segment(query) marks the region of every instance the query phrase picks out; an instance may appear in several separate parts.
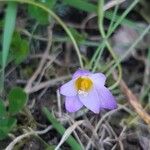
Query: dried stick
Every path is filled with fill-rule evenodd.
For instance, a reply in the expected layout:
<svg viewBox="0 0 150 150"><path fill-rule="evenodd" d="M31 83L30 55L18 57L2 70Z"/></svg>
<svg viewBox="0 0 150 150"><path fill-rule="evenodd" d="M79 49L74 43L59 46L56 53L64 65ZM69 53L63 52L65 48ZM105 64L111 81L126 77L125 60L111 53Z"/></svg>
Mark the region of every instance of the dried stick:
<svg viewBox="0 0 150 150"><path fill-rule="evenodd" d="M135 110L140 117L149 125L150 125L150 115L145 111L140 103L140 101L138 99L132 92L128 87L124 81L122 79L119 84L122 91L126 96L129 102ZM115 74L114 73L114 78L117 79L117 75Z"/></svg>
<svg viewBox="0 0 150 150"><path fill-rule="evenodd" d="M30 94L38 91L44 88L53 86L57 84L62 81L66 80L70 78L70 75L66 75L68 76L61 76L55 79L50 79L52 80L42 82L37 85L32 87L28 90L26 90L26 93Z"/></svg>
<svg viewBox="0 0 150 150"><path fill-rule="evenodd" d="M123 108L124 107L119 106L119 108L112 110L108 112L104 115L102 117L98 122L95 127L93 131L93 133L95 133L97 132L102 123L106 118L119 110ZM93 137L94 134L90 137L92 138L88 141L88 143L86 147L85 150L89 150L90 148Z"/></svg>
<svg viewBox="0 0 150 150"><path fill-rule="evenodd" d="M16 144L22 140L23 139L28 137L32 135L39 135L37 134L41 135L46 133L53 128L51 127L53 126L48 126L47 128L41 131L35 131L31 129L31 131L21 135L17 137L7 146L5 150L12 150Z"/></svg>
<svg viewBox="0 0 150 150"><path fill-rule="evenodd" d="M104 5L103 10L104 11L105 11L113 7L122 3L126 1L127 0L112 0L110 1ZM84 29L85 27L87 22L93 18L94 18L98 15L94 13L93 13L89 15L88 15L83 22L82 21L81 28Z"/></svg>
<svg viewBox="0 0 150 150"><path fill-rule="evenodd" d="M45 63L47 59L44 58L47 58L48 53L49 55L49 50L51 46L52 40L52 35L51 28L48 28L49 35L47 36L49 36L49 40L45 51L41 60L37 69L29 80L25 88L25 90L27 93L32 89L32 85L33 83L41 72L41 70L42 70Z"/></svg>

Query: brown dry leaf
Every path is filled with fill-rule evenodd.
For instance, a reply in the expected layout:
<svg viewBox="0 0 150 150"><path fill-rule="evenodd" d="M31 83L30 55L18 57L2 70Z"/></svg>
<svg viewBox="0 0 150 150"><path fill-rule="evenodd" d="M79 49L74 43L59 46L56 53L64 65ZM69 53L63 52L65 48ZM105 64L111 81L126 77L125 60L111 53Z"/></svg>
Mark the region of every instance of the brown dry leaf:
<svg viewBox="0 0 150 150"><path fill-rule="evenodd" d="M127 98L127 99L134 109L141 119L143 119L145 123L147 123L150 127L150 116L144 109L140 103L140 101L138 99L128 87L124 81L122 79L119 84L122 92L124 93ZM116 73L114 73L114 78L116 79L118 78Z"/></svg>

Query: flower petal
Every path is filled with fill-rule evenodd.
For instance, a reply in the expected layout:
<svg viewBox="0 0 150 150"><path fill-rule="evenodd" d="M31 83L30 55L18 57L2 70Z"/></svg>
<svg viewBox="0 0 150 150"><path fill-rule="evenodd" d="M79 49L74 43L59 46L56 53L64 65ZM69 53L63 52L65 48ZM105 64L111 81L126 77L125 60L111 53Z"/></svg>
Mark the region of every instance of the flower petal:
<svg viewBox="0 0 150 150"><path fill-rule="evenodd" d="M106 76L104 74L100 73L94 73L96 74L92 74L88 77L90 77L94 83L95 86L102 87L104 86L106 80Z"/></svg>
<svg viewBox="0 0 150 150"><path fill-rule="evenodd" d="M60 87L60 93L65 96L73 96L77 95L77 91L76 91L74 83L76 81L72 80L66 83Z"/></svg>
<svg viewBox="0 0 150 150"><path fill-rule="evenodd" d="M73 112L77 111L81 108L82 108L83 105L80 101L78 97L79 96L73 96L71 97L66 97L65 103L65 107L68 112Z"/></svg>
<svg viewBox="0 0 150 150"><path fill-rule="evenodd" d="M100 89L98 89L98 93L101 105L102 108L109 109L113 109L117 108L117 105L116 100L109 90L105 87L104 87Z"/></svg>
<svg viewBox="0 0 150 150"><path fill-rule="evenodd" d="M100 103L98 94L96 89L93 87L93 89L88 93L86 94L88 95L80 94L78 95L80 100L83 104L84 105L89 109L95 113L99 113L100 109Z"/></svg>
<svg viewBox="0 0 150 150"><path fill-rule="evenodd" d="M91 72L87 70L78 69L73 75L72 77L73 79L77 78L81 76L86 76L90 74L91 74Z"/></svg>

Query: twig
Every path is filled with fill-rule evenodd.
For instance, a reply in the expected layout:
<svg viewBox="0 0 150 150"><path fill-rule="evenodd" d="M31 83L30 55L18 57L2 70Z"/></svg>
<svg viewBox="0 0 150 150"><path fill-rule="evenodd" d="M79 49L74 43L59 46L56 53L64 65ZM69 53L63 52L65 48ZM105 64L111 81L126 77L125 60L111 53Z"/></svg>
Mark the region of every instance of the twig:
<svg viewBox="0 0 150 150"><path fill-rule="evenodd" d="M119 109L113 110L112 110L107 113L100 119L95 128L93 132L94 133L96 133L100 126L104 120L105 119L109 116L116 112L117 111L123 108L121 107L117 108ZM89 150L91 145L91 141L92 141L93 136L92 134L91 138L88 143L86 147L86 150Z"/></svg>
<svg viewBox="0 0 150 150"><path fill-rule="evenodd" d="M118 5L124 2L125 1L127 0L111 0L111 1L104 5L103 10L104 11L105 11L115 6L116 5ZM84 19L84 21L82 23L81 28L84 29L87 22L93 18L94 18L98 15L94 13L93 13L89 15Z"/></svg>
<svg viewBox="0 0 150 150"><path fill-rule="evenodd" d="M33 87L29 90L25 91L29 94L30 94L38 91L44 88L56 85L57 84L62 81L66 80L70 78L69 74L68 76L62 76L58 78L43 82L42 82L39 84Z"/></svg>
<svg viewBox="0 0 150 150"><path fill-rule="evenodd" d="M62 64L62 62L56 59L54 61L54 57L56 57L52 55L48 55L44 58L50 61L53 60L55 64L56 62L57 65L64 66L64 64ZM40 54L35 54L37 55L32 55L28 57L31 58L29 59L40 58L44 55Z"/></svg>
<svg viewBox="0 0 150 150"><path fill-rule="evenodd" d="M61 100L60 94L59 90L56 91L57 95L57 100L58 110L59 118L62 117L62 113Z"/></svg>
<svg viewBox="0 0 150 150"><path fill-rule="evenodd" d="M62 137L60 141L55 149L56 150L58 150L63 143L67 140L70 135L75 129L77 126L81 125L84 121L85 120L81 120L76 122L66 130Z"/></svg>
<svg viewBox="0 0 150 150"><path fill-rule="evenodd" d="M29 80L25 88L25 90L27 93L31 90L32 86L32 84L36 79L41 72L41 70L42 70L45 63L47 59L44 58L47 57L48 53L49 55L49 50L51 46L52 40L52 33L50 28L48 28L49 36L49 40L45 51L41 60L37 69Z"/></svg>
<svg viewBox="0 0 150 150"><path fill-rule="evenodd" d="M115 138L116 138L119 143L120 149L120 150L124 150L123 144L120 138L117 137L117 135L113 129L107 121L107 125L110 130ZM122 134L121 133L121 135L122 135Z"/></svg>
<svg viewBox="0 0 150 150"><path fill-rule="evenodd" d="M119 84L122 91L125 95L126 95L127 99L132 106L140 117L149 125L150 125L150 115L145 111L140 103L140 101L138 99L132 92L128 87L124 81L122 79ZM115 74L114 73L114 78L117 79L117 75Z"/></svg>
<svg viewBox="0 0 150 150"><path fill-rule="evenodd" d="M105 11L115 6L116 5L120 4L126 1L127 0L111 0L111 1L107 3L104 7L104 11Z"/></svg>
<svg viewBox="0 0 150 150"><path fill-rule="evenodd" d="M23 139L32 135L39 135L37 134L41 135L46 133L53 128L51 127L53 126L48 126L47 128L41 131L33 131L31 128L31 131L21 135L17 137L7 146L5 150L12 150L15 145Z"/></svg>
<svg viewBox="0 0 150 150"><path fill-rule="evenodd" d="M79 130L79 131L82 135L82 137L83 135L85 139L90 140L89 136L85 133L83 129L82 130L80 126L77 126L77 130ZM72 119L74 118L68 115L65 116L70 120L70 122L73 124L76 122ZM87 128L88 128L92 130L90 126L89 128L88 122L86 122L82 125L85 126ZM91 144L94 146L95 146L93 140ZM81 143L80 145L82 145ZM85 113L86 113L86 112L85 111Z"/></svg>
<svg viewBox="0 0 150 150"><path fill-rule="evenodd" d="M38 78L37 85L40 83L42 78L45 73L46 69L48 69L54 61L56 58L61 52L59 52L55 54L56 55L52 57L54 58L50 60L46 63L45 64L43 67L43 68L40 73ZM35 86L36 86L36 85L35 84Z"/></svg>

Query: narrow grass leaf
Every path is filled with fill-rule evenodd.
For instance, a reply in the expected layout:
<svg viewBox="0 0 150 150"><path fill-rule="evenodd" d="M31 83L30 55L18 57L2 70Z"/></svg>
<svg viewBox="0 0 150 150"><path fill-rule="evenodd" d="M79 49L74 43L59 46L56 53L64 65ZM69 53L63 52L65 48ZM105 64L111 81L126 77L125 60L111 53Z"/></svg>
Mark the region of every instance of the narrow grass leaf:
<svg viewBox="0 0 150 150"><path fill-rule="evenodd" d="M66 141L75 129L77 126L81 125L84 121L85 120L81 120L76 122L66 130L62 137L60 141L55 149L55 150L59 150L60 146Z"/></svg>
<svg viewBox="0 0 150 150"><path fill-rule="evenodd" d="M65 3L71 6L84 11L88 12L92 13L90 12L95 12L97 8L95 5L90 3L83 0L63 0L64 2Z"/></svg>
<svg viewBox="0 0 150 150"><path fill-rule="evenodd" d="M0 88L2 92L4 81L4 72L6 65L7 59L9 52L11 42L13 34L15 27L16 18L17 12L17 4L13 2L9 2L6 10L5 20L4 27L3 36L2 51L2 68L0 82Z"/></svg>
<svg viewBox="0 0 150 150"><path fill-rule="evenodd" d="M47 108L44 107L43 110L43 112L49 121L52 125L55 130L58 130L56 131L62 135L65 133L66 129L58 122L56 118L54 118L54 116L49 112ZM79 144L74 138L74 137L70 135L68 139L66 141L70 146L72 150L82 150L81 146Z"/></svg>

